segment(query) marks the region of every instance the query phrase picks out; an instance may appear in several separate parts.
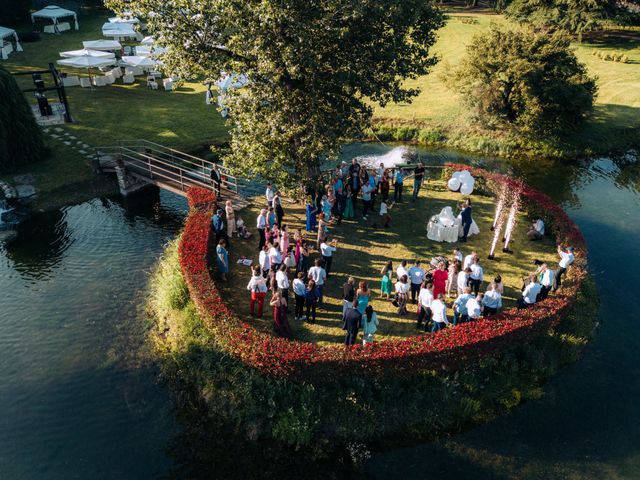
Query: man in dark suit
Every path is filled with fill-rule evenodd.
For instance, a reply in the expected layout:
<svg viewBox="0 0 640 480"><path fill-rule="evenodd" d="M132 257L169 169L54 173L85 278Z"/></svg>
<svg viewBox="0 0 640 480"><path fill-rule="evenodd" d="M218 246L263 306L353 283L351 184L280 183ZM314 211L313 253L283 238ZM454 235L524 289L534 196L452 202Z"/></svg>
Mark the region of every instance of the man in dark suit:
<svg viewBox="0 0 640 480"><path fill-rule="evenodd" d="M218 198L220 195L221 181L221 177L220 173L216 164L213 164L213 166L210 175L213 187Z"/></svg>
<svg viewBox="0 0 640 480"><path fill-rule="evenodd" d="M345 345L349 347L355 344L361 322L363 316L357 308L358 304L355 298L352 305L353 308L347 309L343 315L343 330L346 330Z"/></svg>
<svg viewBox="0 0 640 480"><path fill-rule="evenodd" d="M461 239L462 242L467 242L468 233L472 224L472 213L471 202L469 198L462 204L461 217L463 229L463 235Z"/></svg>

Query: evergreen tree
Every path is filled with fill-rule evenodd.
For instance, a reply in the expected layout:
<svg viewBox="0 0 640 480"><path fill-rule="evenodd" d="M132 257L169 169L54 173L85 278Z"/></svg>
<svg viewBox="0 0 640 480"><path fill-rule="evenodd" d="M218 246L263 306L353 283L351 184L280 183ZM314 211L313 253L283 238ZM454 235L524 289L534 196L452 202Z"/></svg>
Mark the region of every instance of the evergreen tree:
<svg viewBox="0 0 640 480"><path fill-rule="evenodd" d="M34 162L42 158L45 148L42 133L22 92L11 74L0 66L0 172L10 171L16 167Z"/></svg>

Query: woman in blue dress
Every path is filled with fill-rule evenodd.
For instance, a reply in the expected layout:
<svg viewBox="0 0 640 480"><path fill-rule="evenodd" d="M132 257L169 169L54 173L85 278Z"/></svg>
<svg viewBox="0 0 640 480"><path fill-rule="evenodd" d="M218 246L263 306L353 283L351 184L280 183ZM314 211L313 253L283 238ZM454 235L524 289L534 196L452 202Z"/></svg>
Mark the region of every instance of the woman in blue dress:
<svg viewBox="0 0 640 480"><path fill-rule="evenodd" d="M312 232L316 231L317 225L317 209L310 198L308 198L306 206L306 229L308 232Z"/></svg>
<svg viewBox="0 0 640 480"><path fill-rule="evenodd" d="M360 313L364 314L365 310L369 303L370 292L367 285L365 281L360 281L358 289L356 293L357 299L357 308Z"/></svg>
<svg viewBox="0 0 640 480"><path fill-rule="evenodd" d="M322 198L322 209L325 216L325 218L328 222L331 218L331 211L332 205L327 196L325 194Z"/></svg>
<svg viewBox="0 0 640 480"><path fill-rule="evenodd" d="M229 265L228 252L225 247L227 242L223 239L221 239L218 244L216 251L216 260L219 273L222 281L228 281L226 276L229 271Z"/></svg>

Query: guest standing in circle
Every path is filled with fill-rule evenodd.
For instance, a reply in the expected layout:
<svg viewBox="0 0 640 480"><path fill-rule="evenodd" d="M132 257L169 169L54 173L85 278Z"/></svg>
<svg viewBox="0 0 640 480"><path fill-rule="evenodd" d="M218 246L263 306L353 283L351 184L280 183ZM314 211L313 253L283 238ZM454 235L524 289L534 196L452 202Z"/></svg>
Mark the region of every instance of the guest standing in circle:
<svg viewBox="0 0 640 480"><path fill-rule="evenodd" d="M422 327L422 323L424 322L424 330L427 331L428 325L431 320L432 315L431 306L434 298L433 295L433 284L425 280L422 285L418 298L419 312L418 314L417 325L418 330Z"/></svg>
<svg viewBox="0 0 640 480"><path fill-rule="evenodd" d="M466 269L462 270L458 273L457 280L457 295L460 295L464 293L464 289L469 285L469 278L472 270L468 267Z"/></svg>
<svg viewBox="0 0 640 480"><path fill-rule="evenodd" d="M354 300L353 308L347 309L343 316L343 328L346 332L345 339L345 346L348 348L355 344L358 333L359 328L362 320L362 312L360 312L355 301Z"/></svg>
<svg viewBox="0 0 640 480"><path fill-rule="evenodd" d="M326 220L325 216L322 212L318 217L318 223L317 246L318 251L322 243L327 236L329 231L328 224Z"/></svg>
<svg viewBox="0 0 640 480"><path fill-rule="evenodd" d="M309 232L315 232L317 227L317 213L318 211L311 198L308 198L306 206L306 230Z"/></svg>
<svg viewBox="0 0 640 480"><path fill-rule="evenodd" d="M260 213L257 218L257 229L259 233L259 244L258 248L261 252L266 243L266 234L265 230L267 226L267 209L261 209Z"/></svg>
<svg viewBox="0 0 640 480"><path fill-rule="evenodd" d="M216 251L216 260L219 273L222 281L227 281L227 274L229 271L229 265L228 252L225 247L226 243L225 239L220 239L217 246Z"/></svg>
<svg viewBox="0 0 640 480"><path fill-rule="evenodd" d="M272 202L275 213L276 214L277 224L281 226L284 215L284 211L282 205L281 195L279 191L276 191Z"/></svg>
<svg viewBox="0 0 640 480"><path fill-rule="evenodd" d="M457 286L456 284L460 270L460 263L456 260L452 260L449 265L448 270L448 276L446 284L446 297L450 297L452 288L454 288L454 285Z"/></svg>
<svg viewBox="0 0 640 480"><path fill-rule="evenodd" d="M225 209L227 225L227 237L229 238L233 237L234 233L236 233L236 222L234 209L231 200L227 200L225 204Z"/></svg>
<svg viewBox="0 0 640 480"><path fill-rule="evenodd" d="M297 271L304 273L306 278L309 267L309 250L308 246L306 242L302 242L299 254L298 264L297 265Z"/></svg>
<svg viewBox="0 0 640 480"><path fill-rule="evenodd" d="M495 282L490 284L490 285L487 291L484 296L482 301L484 316L487 317L491 315L495 315L502 306L502 299L501 294L497 291Z"/></svg>
<svg viewBox="0 0 640 480"><path fill-rule="evenodd" d="M333 254L337 249L336 244L337 246L336 240L331 241L327 235L321 244L320 249L321 253L324 263L324 267L326 272L327 278L329 278L331 270L333 258Z"/></svg>
<svg viewBox="0 0 640 480"><path fill-rule="evenodd" d="M368 305L365 310L365 312L361 320L361 324L363 332L363 347L374 342L374 335L377 330L379 323L377 315L374 311L372 306Z"/></svg>
<svg viewBox="0 0 640 480"><path fill-rule="evenodd" d="M414 264L409 270L408 274L409 274L411 294L411 304L416 304L417 303L416 299L420 291L421 286L425 277L425 272L420 266L420 261L416 259Z"/></svg>
<svg viewBox="0 0 640 480"><path fill-rule="evenodd" d="M365 281L360 281L359 286L356 292L356 297L357 307L361 314L364 313L365 309L369 303L370 297L370 291Z"/></svg>
<svg viewBox="0 0 640 480"><path fill-rule="evenodd" d="M563 275L566 271L569 266L574 262L574 251L573 247L568 247L565 251L560 244L557 249L557 251L561 259L559 263L558 268L555 273L554 277L553 291L555 292L561 285L561 279Z"/></svg>
<svg viewBox="0 0 640 480"><path fill-rule="evenodd" d="M355 214L354 209L353 193L351 185L347 182L345 189L345 207L343 213L343 219L350 219L354 218Z"/></svg>
<svg viewBox="0 0 640 480"><path fill-rule="evenodd" d="M389 301L392 290L392 285L393 264L390 259L383 267L380 272L382 276L381 285L381 297L385 297Z"/></svg>
<svg viewBox="0 0 640 480"><path fill-rule="evenodd" d="M389 198L390 184L389 178L389 174L387 170L385 170L382 175L379 185L380 191L383 201L387 202Z"/></svg>
<svg viewBox="0 0 640 480"><path fill-rule="evenodd" d="M316 319L316 309L321 295L320 291L313 280L309 280L305 292L306 314L306 320L311 323L315 323Z"/></svg>
<svg viewBox="0 0 640 480"><path fill-rule="evenodd" d="M502 281L501 275L496 275L494 279L495 286L495 290L502 295L504 295L504 285Z"/></svg>
<svg viewBox="0 0 640 480"><path fill-rule="evenodd" d="M212 217L211 223L212 225L212 229L215 234L215 245L222 239L226 239L226 234L224 222L222 218L223 213L222 209L218 209Z"/></svg>
<svg viewBox="0 0 640 480"><path fill-rule="evenodd" d="M221 176L218 165L214 163L211 170L210 175L212 185L216 194L216 198L220 198L221 188Z"/></svg>
<svg viewBox="0 0 640 480"><path fill-rule="evenodd" d="M277 286L281 293L283 297L287 302L287 306L288 305L289 299L289 294L290 282L288 276L287 265L281 264L276 273L276 282ZM288 311L288 306L286 310Z"/></svg>
<svg viewBox="0 0 640 480"><path fill-rule="evenodd" d="M432 281L434 285L433 294L436 299L440 294L446 294L446 282L448 277L448 273L445 267L444 262L439 262L437 269L433 273Z"/></svg>
<svg viewBox="0 0 640 480"><path fill-rule="evenodd" d="M413 194L412 201L414 202L417 200L419 192L424 180L425 168L422 162L419 162L417 166L415 167L414 172L414 179Z"/></svg>
<svg viewBox="0 0 640 480"><path fill-rule="evenodd" d="M444 301L444 294L439 294L433 301L431 305L433 326L431 331L436 332L446 327L449 322L448 321L446 313L446 305Z"/></svg>
<svg viewBox="0 0 640 480"><path fill-rule="evenodd" d="M250 312L252 319L254 316L255 306L256 302L258 306L257 311L257 318L262 319L264 302L267 291L267 287L265 279L262 274L260 266L256 266L252 268L253 275L247 286L247 290L251 291L250 304Z"/></svg>
<svg viewBox="0 0 640 480"><path fill-rule="evenodd" d="M267 183L266 192L265 190L265 195L267 203L267 207L273 207L273 200L275 195L274 190L271 183Z"/></svg>
<svg viewBox="0 0 640 480"><path fill-rule="evenodd" d="M480 260L476 257L471 266L471 271L469 279L469 283L472 289L473 294L477 296L481 285L483 280L483 269L480 265Z"/></svg>
<svg viewBox="0 0 640 480"><path fill-rule="evenodd" d="M270 260L269 253L271 246L270 244L265 244L259 255L259 265L261 269L264 278L268 278L269 273L271 266Z"/></svg>
<svg viewBox="0 0 640 480"><path fill-rule="evenodd" d="M407 314L407 310L406 306L408 301L410 288L408 280L408 275L404 275L396 282L395 289L397 298L398 308L398 315L402 316Z"/></svg>
<svg viewBox="0 0 640 480"><path fill-rule="evenodd" d="M347 309L352 307L353 302L355 298L355 280L353 277L349 277L347 281L343 285L343 316Z"/></svg>
<svg viewBox="0 0 640 480"><path fill-rule="evenodd" d="M287 225L281 225L280 232L280 244L281 252L284 253L288 252L288 248L290 243L290 237L287 229Z"/></svg>
<svg viewBox="0 0 640 480"><path fill-rule="evenodd" d="M310 268L308 274L310 278L314 280L315 287L319 290L319 295L318 304L322 305L324 285L327 277L325 269L323 267L323 262L320 258L316 258L314 266Z"/></svg>
<svg viewBox="0 0 640 480"><path fill-rule="evenodd" d="M538 296L538 302L546 299L549 293L552 289L554 281L554 272L550 269L548 267L546 263L542 263L540 270L540 277L541 290Z"/></svg>
<svg viewBox="0 0 640 480"><path fill-rule="evenodd" d="M402 203L403 181L404 183L405 174L402 168L397 168L394 179L394 201L398 203Z"/></svg>
<svg viewBox="0 0 640 480"><path fill-rule="evenodd" d="M472 212L471 201L468 197L461 206L461 216L463 231L463 235L461 238L461 242L467 242L468 234L473 221L472 216Z"/></svg>
<svg viewBox="0 0 640 480"><path fill-rule="evenodd" d="M269 304L274 308L274 329L277 334L282 337L287 338L291 338L291 331L287 316L287 300L283 297L282 292L278 289L276 289Z"/></svg>
<svg viewBox="0 0 640 480"><path fill-rule="evenodd" d="M303 272L298 272L297 276L294 280L292 286L295 298L295 308L294 317L296 321L305 319L304 314L305 299L306 287L304 283L304 278L305 276Z"/></svg>

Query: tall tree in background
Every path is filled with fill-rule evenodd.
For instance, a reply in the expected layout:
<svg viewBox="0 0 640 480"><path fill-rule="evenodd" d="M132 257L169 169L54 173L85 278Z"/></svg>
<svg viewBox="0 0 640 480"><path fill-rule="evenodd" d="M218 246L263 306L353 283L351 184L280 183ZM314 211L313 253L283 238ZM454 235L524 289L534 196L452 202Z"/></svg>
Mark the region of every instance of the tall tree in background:
<svg viewBox="0 0 640 480"><path fill-rule="evenodd" d="M30 21L30 16L31 0L0 0L0 25L5 26L5 27L10 25L26 23Z"/></svg>
<svg viewBox="0 0 640 480"><path fill-rule="evenodd" d="M465 102L472 110L477 120L486 128L501 128L523 137L544 140L562 139L564 135L579 128L592 110L597 89L595 79L587 75L586 67L578 61L566 36L558 33L552 35L535 33L528 30L515 31L496 28L488 32L475 36L467 48L467 55L451 77L451 84L462 95Z"/></svg>
<svg viewBox="0 0 640 480"><path fill-rule="evenodd" d="M229 92L226 101L230 116L232 154L226 160L240 173L283 180L294 177L301 181L316 174L322 156L336 154L341 138L359 132L372 116L372 103L407 102L419 92L415 89L403 87L403 80L426 74L437 61L429 52L436 39L435 31L443 25L443 16L425 0L108 0L106 5L119 11L128 10L148 19L149 30L171 49L166 59L166 68L184 75L202 75L216 80L224 71L247 75L250 81L245 88Z"/></svg>
<svg viewBox="0 0 640 480"><path fill-rule="evenodd" d="M32 112L13 76L0 66L0 172L10 171L18 166L34 162L42 158L45 150L42 133L36 122Z"/></svg>

